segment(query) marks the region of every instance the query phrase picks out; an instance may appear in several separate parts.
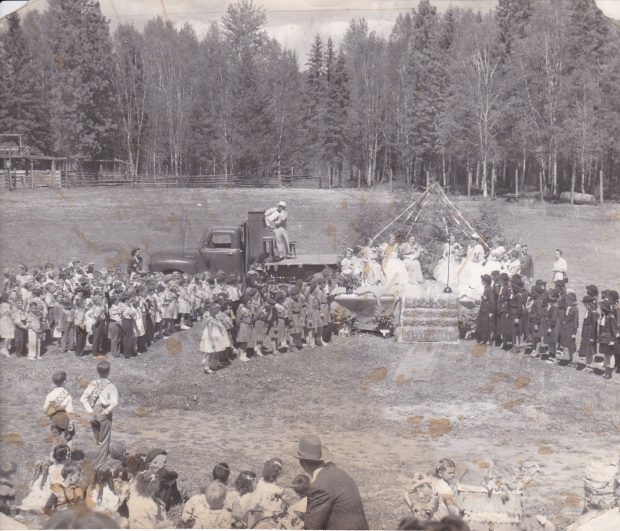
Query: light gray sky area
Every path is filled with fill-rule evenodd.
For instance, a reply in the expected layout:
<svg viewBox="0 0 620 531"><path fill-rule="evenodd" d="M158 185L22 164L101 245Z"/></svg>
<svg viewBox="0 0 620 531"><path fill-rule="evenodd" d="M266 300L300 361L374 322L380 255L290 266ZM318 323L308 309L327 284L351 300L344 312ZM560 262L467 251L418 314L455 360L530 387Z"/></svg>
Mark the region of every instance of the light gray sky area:
<svg viewBox="0 0 620 531"><path fill-rule="evenodd" d="M417 6L419 0L255 0L255 4L264 6L268 17L267 31L287 48L296 50L302 65L314 36L318 33L324 38L330 36L339 43L351 19L364 17L372 30L384 36L389 35L397 15ZM200 38L204 35L210 23L221 18L231 0L100 0L102 11L110 20L113 28L120 22L133 23L139 30L152 16L161 15L179 25L190 22ZM498 0L430 0L441 12L451 7L471 8L484 12L494 8ZM48 0L36 0L24 1L7 0L0 2L0 17L22 6L23 13L33 9L44 9ZM595 0L600 8L610 17L620 19L620 0Z"/></svg>

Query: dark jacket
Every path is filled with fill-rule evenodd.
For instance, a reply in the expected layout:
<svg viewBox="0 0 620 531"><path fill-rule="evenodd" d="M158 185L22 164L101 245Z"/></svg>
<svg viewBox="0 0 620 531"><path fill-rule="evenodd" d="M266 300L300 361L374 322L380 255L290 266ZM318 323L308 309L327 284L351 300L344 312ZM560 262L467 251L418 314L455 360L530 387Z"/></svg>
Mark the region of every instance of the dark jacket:
<svg viewBox="0 0 620 531"><path fill-rule="evenodd" d="M532 278L534 277L534 267L532 255L528 254L520 257L521 269L520 273L523 277Z"/></svg>
<svg viewBox="0 0 620 531"><path fill-rule="evenodd" d="M369 529L360 493L355 483L349 475L332 463L327 463L324 468L320 470L316 479L312 484L307 495L308 503L304 521L304 529L340 529L363 530Z"/></svg>
<svg viewBox="0 0 620 531"><path fill-rule="evenodd" d="M601 316L601 320L599 324L599 333L598 342L601 344L607 344L618 341L617 337L618 331L618 327L614 313L608 313L608 314Z"/></svg>

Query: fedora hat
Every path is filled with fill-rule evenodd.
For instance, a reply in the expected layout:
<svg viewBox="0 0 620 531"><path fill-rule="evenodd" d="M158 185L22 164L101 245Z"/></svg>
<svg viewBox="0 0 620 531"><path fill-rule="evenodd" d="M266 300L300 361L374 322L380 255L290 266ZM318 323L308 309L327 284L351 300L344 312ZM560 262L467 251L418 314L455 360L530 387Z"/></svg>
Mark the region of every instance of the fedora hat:
<svg viewBox="0 0 620 531"><path fill-rule="evenodd" d="M306 435L301 437L295 457L301 460L312 461L317 462L327 460L329 453L326 447L322 445L319 437L315 435Z"/></svg>

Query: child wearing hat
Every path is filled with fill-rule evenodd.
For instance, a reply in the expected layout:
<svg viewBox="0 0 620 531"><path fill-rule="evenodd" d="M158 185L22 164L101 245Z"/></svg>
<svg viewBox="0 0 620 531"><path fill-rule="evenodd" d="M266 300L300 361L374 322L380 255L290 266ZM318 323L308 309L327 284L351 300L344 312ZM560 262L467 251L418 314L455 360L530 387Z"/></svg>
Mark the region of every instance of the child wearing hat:
<svg viewBox="0 0 620 531"><path fill-rule="evenodd" d="M273 306L272 318L270 332L271 330L271 339L275 344L275 350L288 350L288 345L286 341L287 331L286 323L287 317L287 310L285 304L286 295L279 291L275 296L275 303Z"/></svg>
<svg viewBox="0 0 620 531"><path fill-rule="evenodd" d="M582 302L585 308L585 316L582 323L581 336L581 340L579 348L579 357L584 359L586 368L590 369L597 351L597 345L598 325L599 315L597 309L597 304L595 296L589 294L583 297Z"/></svg>
<svg viewBox="0 0 620 531"><path fill-rule="evenodd" d="M561 359L572 363L576 349L576 336L579 324L579 312L577 304L577 297L573 291L566 293L565 299L567 308L564 311L564 317L561 323L560 334Z"/></svg>
<svg viewBox="0 0 620 531"><path fill-rule="evenodd" d="M604 362L605 370L604 379L612 379L613 369L615 365L615 345L620 339L620 333L616 319L615 313L609 300L602 300L599 305L601 315L599 323L598 344L599 342L599 352L604 355Z"/></svg>
<svg viewBox="0 0 620 531"><path fill-rule="evenodd" d="M228 331L217 317L220 312L220 306L216 304L212 304L209 308L209 313L206 319L200 342L199 349L204 355L203 361L205 374L212 374L226 365L224 358L227 349L231 347Z"/></svg>
<svg viewBox="0 0 620 531"><path fill-rule="evenodd" d="M257 356L262 357L267 352L271 352L271 341L268 332L272 317L272 304L267 300L258 303L253 318L252 341L254 350Z"/></svg>
<svg viewBox="0 0 620 531"><path fill-rule="evenodd" d="M529 338L532 358L540 356L539 345L542 341L544 334L543 320L547 310L547 300L545 292L542 286L538 284L533 287L527 302L527 311Z"/></svg>
<svg viewBox="0 0 620 531"><path fill-rule="evenodd" d="M547 347L547 357L551 357L555 358L557 352L557 348L559 332L558 326L559 314L559 301L560 295L557 289L553 288L548 291L549 303L544 318L544 327L545 331L544 340Z"/></svg>
<svg viewBox="0 0 620 531"><path fill-rule="evenodd" d="M302 350L302 338L304 331L304 325L305 315L304 306L300 299L300 289L296 286L291 289L288 301L287 311L289 322L289 333L292 339L293 346L298 350Z"/></svg>

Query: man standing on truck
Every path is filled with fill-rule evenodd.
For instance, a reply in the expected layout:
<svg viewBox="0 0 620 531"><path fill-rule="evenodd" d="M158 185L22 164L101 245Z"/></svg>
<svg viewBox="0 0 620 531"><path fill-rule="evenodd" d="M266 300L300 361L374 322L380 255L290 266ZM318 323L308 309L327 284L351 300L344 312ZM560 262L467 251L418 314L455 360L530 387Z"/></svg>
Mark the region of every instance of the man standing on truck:
<svg viewBox="0 0 620 531"><path fill-rule="evenodd" d="M286 204L284 201L280 201L277 206L269 209L265 212L265 220L269 228L274 231L276 250L276 257L280 260L290 257L289 239L287 229L287 219Z"/></svg>

